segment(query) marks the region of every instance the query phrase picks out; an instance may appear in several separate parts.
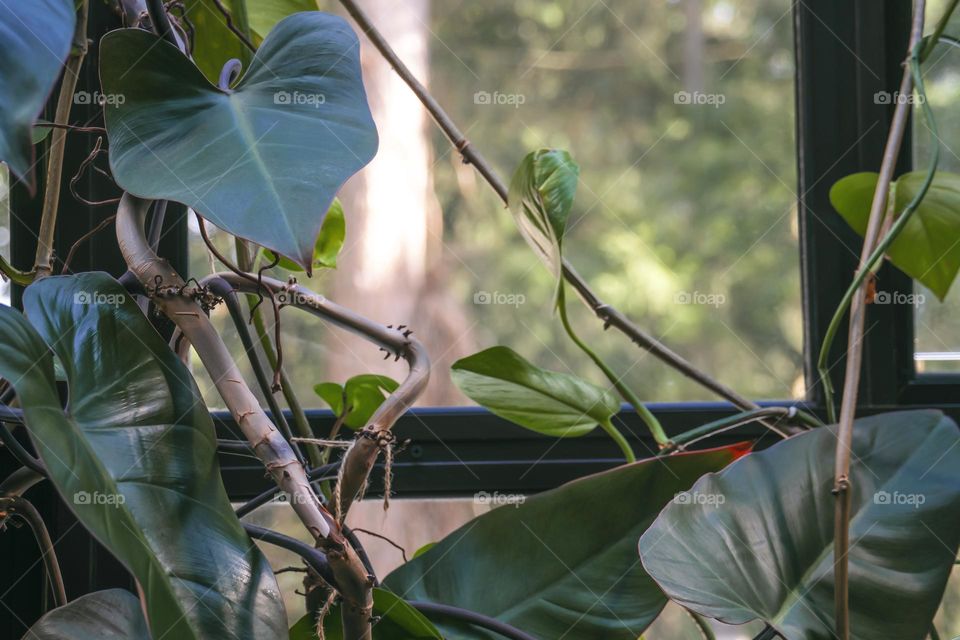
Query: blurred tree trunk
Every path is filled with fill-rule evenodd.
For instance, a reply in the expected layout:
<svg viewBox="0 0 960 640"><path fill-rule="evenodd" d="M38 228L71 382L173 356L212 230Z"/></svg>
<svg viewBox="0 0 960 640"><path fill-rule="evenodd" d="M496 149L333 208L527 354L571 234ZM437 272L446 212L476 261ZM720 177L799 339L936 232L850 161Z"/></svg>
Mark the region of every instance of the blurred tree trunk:
<svg viewBox="0 0 960 640"><path fill-rule="evenodd" d="M685 8L686 26L684 33L683 78L684 90L690 93L700 92L704 91L704 37L702 16L703 10L702 0L686 0Z"/></svg>
<svg viewBox="0 0 960 640"><path fill-rule="evenodd" d="M362 34L362 70L370 104L380 137L379 153L370 165L347 184L342 194L347 222L347 238L331 290L332 299L384 324L408 325L427 346L435 367L430 386L420 403L426 404L450 404L457 394L447 374L451 362L471 349L464 335L469 327L461 303L447 298L445 282L447 271L442 254L442 216L434 194L431 170L434 162L429 135L432 125L418 100ZM364 0L358 2L420 81L427 82L429 69L429 0L407 0L401 3ZM326 363L328 379L342 380L353 374L384 370L383 355L363 341L339 333L328 341L330 352ZM387 372L397 377L403 374L402 364L387 366Z"/></svg>

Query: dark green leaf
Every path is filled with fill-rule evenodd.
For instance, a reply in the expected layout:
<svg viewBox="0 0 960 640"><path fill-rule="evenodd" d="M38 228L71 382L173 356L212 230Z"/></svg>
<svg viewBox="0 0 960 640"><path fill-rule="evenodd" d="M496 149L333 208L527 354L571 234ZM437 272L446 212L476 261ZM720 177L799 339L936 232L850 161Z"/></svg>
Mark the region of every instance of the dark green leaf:
<svg viewBox="0 0 960 640"><path fill-rule="evenodd" d="M313 253L313 266L334 269L337 265L337 257L344 243L346 230L344 213L339 199L335 198L324 219ZM286 257L280 256L278 263L278 267L295 272L302 272L303 268ZM277 257L273 252L265 251L267 262L271 262Z"/></svg>
<svg viewBox="0 0 960 640"><path fill-rule="evenodd" d="M139 599L131 593L122 589L112 589L84 595L48 613L35 623L22 640L150 640L151 636L144 618Z"/></svg>
<svg viewBox="0 0 960 640"><path fill-rule="evenodd" d="M69 53L76 21L76 14L72 0L19 0L15 2L0 2L0 79L0 161L5 161L16 176L27 178L33 163L32 128L60 74L62 64Z"/></svg>
<svg viewBox="0 0 960 640"><path fill-rule="evenodd" d="M80 522L132 572L144 590L153 636L183 640L220 640L224 638L280 638L285 635L284 608L274 576L266 560L248 538L234 514L218 473L214 427L191 375L156 332L123 287L105 273L88 273L75 276L45 278L26 289L24 303L29 320L9 307L0 307L0 376L12 382L21 400L27 427L53 482ZM67 411L62 410L55 380L51 349L64 367L69 395Z"/></svg>
<svg viewBox="0 0 960 640"><path fill-rule="evenodd" d="M670 499L691 486L703 473L720 469L745 451L741 446L636 462L571 482L559 488L531 497L517 506L502 506L469 522L422 555L399 567L384 580L385 586L406 599L444 603L495 617L538 638L602 638L606 640L635 640L667 604L663 593L643 570L636 556L636 540ZM490 639L496 637L471 627L435 620L451 638Z"/></svg>
<svg viewBox="0 0 960 640"><path fill-rule="evenodd" d="M530 363L508 347L496 346L459 360L452 365L451 375L458 387L470 398L499 416L542 434L558 437L577 437L591 432L597 425L608 421L620 408L616 397L608 391L568 374L544 370Z"/></svg>
<svg viewBox="0 0 960 640"><path fill-rule="evenodd" d="M835 427L822 427L794 437L765 450L745 457L718 474L701 478L682 503L670 504L640 540L639 548L644 566L673 600L699 613L736 625L759 618L773 625L787 640L825 640L834 638L834 498L832 494L836 438ZM856 421L852 449L850 547L850 601L853 640L922 640L928 631L954 561L960 537L960 435L955 424L935 411L914 411L880 415Z"/></svg>
<svg viewBox="0 0 960 640"><path fill-rule="evenodd" d="M894 265L929 288L941 301L945 298L960 268L960 175L941 171L936 173L933 183L921 203L887 253ZM831 204L861 237L866 230L878 174L866 172L849 175L834 184L830 192ZM912 172L903 175L891 185L891 205L898 215L918 192L926 176L926 172Z"/></svg>
<svg viewBox="0 0 960 640"><path fill-rule="evenodd" d="M439 640L443 637L429 620L399 597L385 589L375 588L373 614L381 617L373 628L373 635L376 640ZM343 640L340 606L334 606L324 620L324 629L326 640ZM290 631L290 640L317 640L313 622L308 614L299 620Z"/></svg>
<svg viewBox="0 0 960 640"><path fill-rule="evenodd" d="M510 185L508 199L510 209L524 238L560 282L562 266L562 242L567 220L572 206L579 178L579 167L565 150L541 149L526 156L514 174Z"/></svg>
<svg viewBox="0 0 960 640"><path fill-rule="evenodd" d="M260 48L255 60L233 92L218 91L178 49L140 29L112 30L102 40L101 75L105 95L124 96L106 109L106 122L111 144L111 167L118 184L137 196L183 202L219 227L292 259L311 271L314 247L325 215L342 183L371 159L377 149L377 136L361 81L358 38L343 19L314 11L292 15L277 25Z"/></svg>

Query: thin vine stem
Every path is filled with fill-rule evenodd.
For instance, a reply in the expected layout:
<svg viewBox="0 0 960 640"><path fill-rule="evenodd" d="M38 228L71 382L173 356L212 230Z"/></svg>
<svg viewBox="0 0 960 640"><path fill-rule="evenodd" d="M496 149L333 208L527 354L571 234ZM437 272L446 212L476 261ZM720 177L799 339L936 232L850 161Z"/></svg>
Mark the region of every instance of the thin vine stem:
<svg viewBox="0 0 960 640"><path fill-rule="evenodd" d="M23 286L27 286L32 283L36 276L36 270L32 270L28 272L19 270L12 266L7 260L0 256L0 271L5 278L18 285Z"/></svg>
<svg viewBox="0 0 960 640"><path fill-rule="evenodd" d="M633 392L611 368L577 334L570 323L567 313L565 295L565 283L562 283L558 291L557 309L562 324L568 336L594 363L603 373L624 399L631 405L647 426L658 445L662 448L669 445L670 441L666 435L661 424L648 408L639 400ZM624 452L629 462L633 462L635 457L629 444L623 436L609 420L605 423L600 424Z"/></svg>
<svg viewBox="0 0 960 640"><path fill-rule="evenodd" d="M905 100L899 101L890 128L872 204L857 274L845 298L850 298L849 322L844 386L837 431L833 491L835 507L834 520L834 569L835 633L842 640L850 640L849 582L849 563L851 499L851 482L850 478L851 452L862 362L865 325L867 277L878 267L887 250L911 217L932 183L939 157L939 140L931 111L927 103L920 66L925 0L916 0L910 37L909 58L900 87L900 96L911 95L915 86L935 142L929 169L921 188L878 243L877 238L894 209L888 202L896 162L904 136L909 112L909 103Z"/></svg>
<svg viewBox="0 0 960 640"><path fill-rule="evenodd" d="M822 426L821 422L813 415L792 407L766 407L759 409L740 413L705 424L673 437L671 445L663 450L660 454L665 455L677 450L681 450L701 440L742 426L757 421L761 421L765 418L775 418L772 423L763 422L768 429L782 438L786 438L790 436L778 427L780 422L786 420L795 420L806 427L811 428Z"/></svg>
<svg viewBox="0 0 960 640"><path fill-rule="evenodd" d="M68 603L63 579L55 548L46 526L40 514L31 502L19 496L0 498L0 515L14 516L18 517L25 522L33 534L39 547L46 574L54 599L55 607L61 607Z"/></svg>

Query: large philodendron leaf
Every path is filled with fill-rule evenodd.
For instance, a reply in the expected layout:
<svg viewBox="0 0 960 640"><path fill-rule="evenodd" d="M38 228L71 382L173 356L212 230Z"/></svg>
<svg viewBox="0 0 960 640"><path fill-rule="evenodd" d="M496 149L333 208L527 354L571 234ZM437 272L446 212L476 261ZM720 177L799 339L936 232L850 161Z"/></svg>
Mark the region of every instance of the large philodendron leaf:
<svg viewBox="0 0 960 640"><path fill-rule="evenodd" d="M139 599L131 593L122 589L112 589L84 595L46 614L32 626L22 640L150 640L151 636L145 620Z"/></svg>
<svg viewBox="0 0 960 640"><path fill-rule="evenodd" d="M538 638L602 638L606 640L635 640L666 605L666 597L642 568L636 556L636 540L668 502L706 472L719 470L746 450L741 446L646 460L587 477L530 498L516 506L502 506L471 521L416 558L396 569L384 581L385 586L404 599L442 603L457 606L499 619ZM439 618L432 620L451 637L489 640L498 637L470 626L459 626Z"/></svg>
<svg viewBox="0 0 960 640"><path fill-rule="evenodd" d="M887 252L889 259L902 271L925 285L941 300L945 298L960 268L960 175L941 171L935 174L934 180L921 203ZM878 177L877 173L865 172L847 176L833 185L830 192L831 204L860 236L865 233ZM898 215L919 191L926 176L926 172L911 172L901 176L891 186L891 206Z"/></svg>
<svg viewBox="0 0 960 640"><path fill-rule="evenodd" d="M61 68L69 52L76 23L76 14L73 0L6 0L0 3L0 80L0 161L6 162L17 176L24 178L29 175L33 160L32 128L60 74Z"/></svg>
<svg viewBox="0 0 960 640"><path fill-rule="evenodd" d="M553 273L559 285L562 275L562 242L567 220L572 206L579 178L579 167L565 150L541 149L527 155L514 173L509 189L508 203L522 236Z"/></svg>
<svg viewBox="0 0 960 640"><path fill-rule="evenodd" d="M766 450L746 456L721 472L703 477L691 490L692 499L669 505L641 539L639 549L644 566L671 598L694 611L735 625L759 618L771 624L788 640L825 640L834 638L834 497L832 493L836 439L835 427L824 427L793 437ZM935 411L913 411L872 416L855 422L852 449L852 504L849 548L851 636L854 640L922 640L927 635L960 544L960 435L955 424Z"/></svg>
<svg viewBox="0 0 960 640"><path fill-rule="evenodd" d="M23 408L26 425L55 486L81 522L108 550L129 568L143 590L153 636L186 640L221 640L225 638L286 638L284 606L269 564L247 536L235 516L219 476L214 428L192 377L120 285L105 273L89 273L75 276L48 277L27 288L24 299L27 317L8 307L0 306L0 375L14 385ZM67 381L69 404L61 410L51 349L62 365Z"/></svg>
<svg viewBox="0 0 960 640"><path fill-rule="evenodd" d="M570 374L550 371L535 366L508 347L496 346L458 360L451 367L451 378L467 396L497 415L536 432L555 437L575 437L585 435L600 425L607 423L620 407L616 397L608 391Z"/></svg>
<svg viewBox="0 0 960 640"><path fill-rule="evenodd" d="M111 145L110 163L119 186L143 198L175 200L186 204L219 227L294 260L310 271L316 240L327 211L342 183L374 157L378 142L361 79L358 38L343 19L318 12L302 12L284 19L272 30L234 91L221 91L207 81L197 67L174 47L139 28L111 31L101 42L101 78L105 95L116 97L104 114Z"/></svg>

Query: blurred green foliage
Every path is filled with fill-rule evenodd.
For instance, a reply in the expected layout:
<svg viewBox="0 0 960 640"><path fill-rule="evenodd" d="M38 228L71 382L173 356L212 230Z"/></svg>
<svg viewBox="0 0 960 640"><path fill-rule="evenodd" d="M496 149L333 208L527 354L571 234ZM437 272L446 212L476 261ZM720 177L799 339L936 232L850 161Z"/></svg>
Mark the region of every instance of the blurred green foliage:
<svg viewBox="0 0 960 640"><path fill-rule="evenodd" d="M701 26L691 35L684 2L657 3L526 0L491 0L483 3L434 4L430 89L502 174L508 176L526 152L544 146L568 149L581 167L581 182L565 241L565 253L601 296L708 371L750 396L781 399L802 391L799 262L795 226L795 167L792 36L789 3L774 0L700 2ZM468 303L476 290L527 294L521 307L477 306L482 346L507 343L538 364L585 373L589 368L550 316L550 277L524 245L509 216L484 186L466 192L445 142L437 134L436 184L444 215L448 249L469 267L455 273L455 286ZM647 401L711 399L709 395L599 325L583 311L573 319L580 331ZM721 104L676 104L675 93L695 90ZM483 104L485 93L523 97L504 104ZM684 60L690 47L699 45L703 56ZM685 298L705 304L677 304Z"/></svg>

